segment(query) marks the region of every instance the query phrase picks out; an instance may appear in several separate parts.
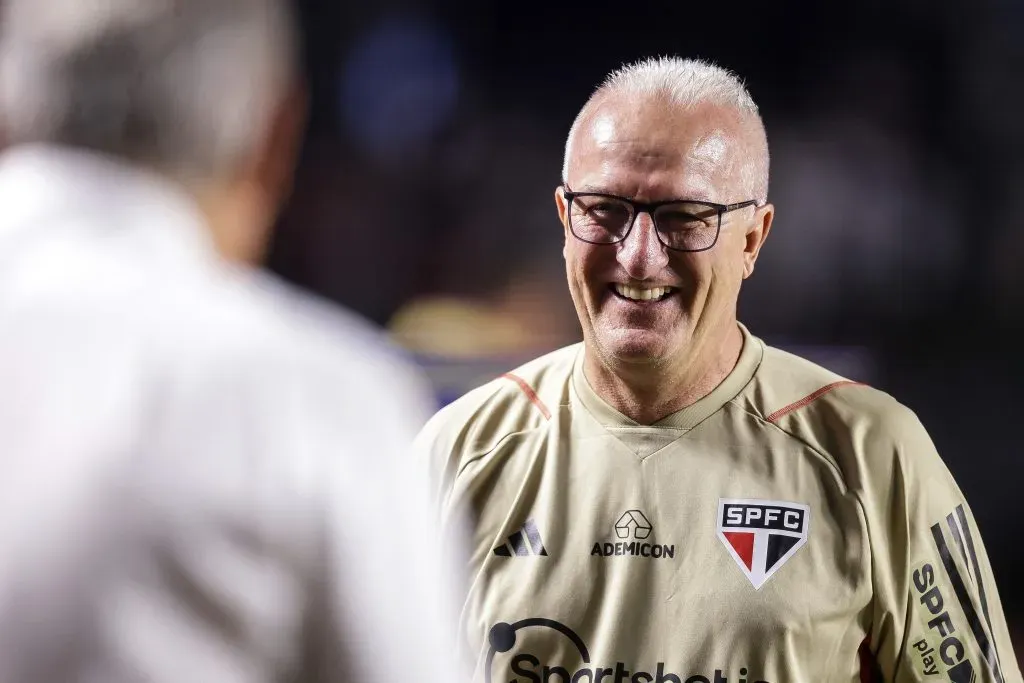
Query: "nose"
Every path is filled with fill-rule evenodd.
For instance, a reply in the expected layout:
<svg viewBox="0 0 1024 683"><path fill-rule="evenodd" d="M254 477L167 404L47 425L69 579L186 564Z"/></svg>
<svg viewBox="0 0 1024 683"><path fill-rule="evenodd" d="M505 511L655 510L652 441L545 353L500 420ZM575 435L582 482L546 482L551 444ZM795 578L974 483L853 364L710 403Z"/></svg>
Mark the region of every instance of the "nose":
<svg viewBox="0 0 1024 683"><path fill-rule="evenodd" d="M618 245L617 260L631 279L640 281L655 277L665 268L669 260L667 249L658 238L652 216L646 212L641 212L634 218L634 225L624 240Z"/></svg>

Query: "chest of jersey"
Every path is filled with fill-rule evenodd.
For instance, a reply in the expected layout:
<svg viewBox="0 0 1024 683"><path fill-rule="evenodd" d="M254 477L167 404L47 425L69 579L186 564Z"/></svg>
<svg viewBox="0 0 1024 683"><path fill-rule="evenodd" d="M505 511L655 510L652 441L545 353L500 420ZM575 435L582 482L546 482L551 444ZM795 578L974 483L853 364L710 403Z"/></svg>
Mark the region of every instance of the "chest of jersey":
<svg viewBox="0 0 1024 683"><path fill-rule="evenodd" d="M839 473L826 458L752 416L722 411L689 432L668 433L651 428L605 429L586 416L564 412L544 429L510 438L474 471L464 495L477 521L471 585L462 628L477 660L477 680L558 683L758 683L856 681L857 647L865 635L860 620L869 598L865 541L855 500L847 495Z"/></svg>

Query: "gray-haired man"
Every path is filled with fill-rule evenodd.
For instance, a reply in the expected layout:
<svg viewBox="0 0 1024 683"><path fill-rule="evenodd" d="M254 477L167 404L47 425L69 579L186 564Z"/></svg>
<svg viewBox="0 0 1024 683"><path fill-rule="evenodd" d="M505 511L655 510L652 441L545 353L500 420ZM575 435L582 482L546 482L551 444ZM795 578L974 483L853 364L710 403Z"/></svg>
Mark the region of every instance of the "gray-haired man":
<svg viewBox="0 0 1024 683"><path fill-rule="evenodd" d="M446 515L474 520L463 634L481 681L624 683L797 683L952 680L1020 683L1021 679L985 551L969 508L916 417L890 397L765 344L737 322L737 299L772 225L774 208L768 201L768 145L758 110L741 81L725 70L697 60L663 59L632 64L611 75L582 109L568 136L563 182L554 195L564 232L568 281L585 341L542 357L464 396L435 417L419 438L437 473Z"/></svg>
<svg viewBox="0 0 1024 683"><path fill-rule="evenodd" d="M9 147L0 157L0 581L0 680L4 683L259 683L279 681L450 681L460 678L448 665L446 573L427 522L425 488L413 474L406 450L427 404L415 379L389 357L379 336L355 319L306 300L250 267L263 253L278 205L288 190L302 119L293 33L283 0L7 0L0 26L0 121Z"/></svg>

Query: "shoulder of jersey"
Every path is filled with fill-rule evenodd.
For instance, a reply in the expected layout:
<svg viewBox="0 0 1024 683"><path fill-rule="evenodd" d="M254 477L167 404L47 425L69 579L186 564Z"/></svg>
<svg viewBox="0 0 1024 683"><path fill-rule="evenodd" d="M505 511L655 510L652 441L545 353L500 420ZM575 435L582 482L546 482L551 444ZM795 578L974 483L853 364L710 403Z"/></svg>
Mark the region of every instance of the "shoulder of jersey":
<svg viewBox="0 0 1024 683"><path fill-rule="evenodd" d="M894 458L923 460L926 466L935 449L914 412L885 392L841 376L799 356L765 345L763 360L752 380L734 401L746 410L820 452L833 461L850 479L853 470L874 469L888 472Z"/></svg>
<svg viewBox="0 0 1024 683"><path fill-rule="evenodd" d="M502 439L512 434L543 428L562 406L568 402L568 392L574 362L583 344L573 344L539 357L472 390L441 410L430 420L421 438L437 445L443 441L446 452L457 450L466 455L488 452Z"/></svg>

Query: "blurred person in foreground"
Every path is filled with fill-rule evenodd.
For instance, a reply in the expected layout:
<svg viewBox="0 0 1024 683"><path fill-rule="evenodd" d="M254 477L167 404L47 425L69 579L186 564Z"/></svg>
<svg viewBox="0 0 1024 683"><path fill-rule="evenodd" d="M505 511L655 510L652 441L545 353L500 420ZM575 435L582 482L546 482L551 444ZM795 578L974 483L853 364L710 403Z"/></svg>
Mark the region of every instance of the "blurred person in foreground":
<svg viewBox="0 0 1024 683"><path fill-rule="evenodd" d="M356 681L459 680L447 664L447 581L427 517L427 487L412 472L406 449L428 413L419 382L389 357L378 334L357 320L300 296L256 270L279 204L287 193L302 122L294 33L283 1L256 0L7 0L0 37L0 113L9 147L0 157L0 670L3 683Z"/></svg>
<svg viewBox="0 0 1024 683"><path fill-rule="evenodd" d="M564 231L568 281L585 340L536 360L465 395L436 415L420 435L419 446L433 462L445 514L474 519L461 632L480 681L600 681L620 683L807 683L871 681L1021 682L986 550L969 508L914 413L890 397L765 344L737 321L737 299L773 223L774 208L767 200L769 147L758 109L736 75L706 62L668 58L631 64L610 75L580 111L568 137L562 183L554 195Z"/></svg>

